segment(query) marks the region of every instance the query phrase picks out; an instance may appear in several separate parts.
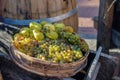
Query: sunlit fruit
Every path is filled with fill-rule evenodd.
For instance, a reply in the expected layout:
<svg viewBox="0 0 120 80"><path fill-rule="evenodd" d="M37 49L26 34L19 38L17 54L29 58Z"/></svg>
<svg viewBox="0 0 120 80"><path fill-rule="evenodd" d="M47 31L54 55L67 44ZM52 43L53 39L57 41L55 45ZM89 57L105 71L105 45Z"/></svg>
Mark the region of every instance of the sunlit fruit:
<svg viewBox="0 0 120 80"><path fill-rule="evenodd" d="M46 32L55 31L55 26L53 24L49 23L48 23L44 25L43 28Z"/></svg>
<svg viewBox="0 0 120 80"><path fill-rule="evenodd" d="M30 29L30 35L29 33L30 38L34 39L34 36L33 31L34 30Z"/></svg>
<svg viewBox="0 0 120 80"><path fill-rule="evenodd" d="M44 39L44 34L43 33L38 31L39 30L33 30L33 34L36 40L41 41Z"/></svg>
<svg viewBox="0 0 120 80"><path fill-rule="evenodd" d="M13 38L14 40L15 41L24 39L24 35L23 37L22 34L18 33L16 34L15 34Z"/></svg>
<svg viewBox="0 0 120 80"><path fill-rule="evenodd" d="M65 25L62 23L55 23L54 26L55 24L55 28L57 32L65 30Z"/></svg>
<svg viewBox="0 0 120 80"><path fill-rule="evenodd" d="M41 30L42 26L41 24L35 22L31 22L29 26L31 28L29 29L34 29Z"/></svg>
<svg viewBox="0 0 120 80"><path fill-rule="evenodd" d="M26 37L29 37L30 29L28 28L23 28L20 30L20 34L21 34Z"/></svg>
<svg viewBox="0 0 120 80"><path fill-rule="evenodd" d="M47 33L46 32L46 36L51 39L55 39L54 40L58 39L58 35L57 32L52 32L54 31Z"/></svg>

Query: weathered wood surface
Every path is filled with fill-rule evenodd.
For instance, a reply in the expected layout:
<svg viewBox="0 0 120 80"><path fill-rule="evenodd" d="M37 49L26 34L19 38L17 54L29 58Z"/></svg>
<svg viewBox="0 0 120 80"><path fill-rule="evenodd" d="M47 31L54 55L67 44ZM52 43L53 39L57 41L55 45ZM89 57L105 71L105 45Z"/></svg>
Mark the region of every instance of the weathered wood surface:
<svg viewBox="0 0 120 80"><path fill-rule="evenodd" d="M0 70L0 80L3 80L2 75Z"/></svg>
<svg viewBox="0 0 120 80"><path fill-rule="evenodd" d="M87 76L86 80L93 79L91 80L95 80L93 78L95 71L95 69L98 63L98 59L99 60L102 49L102 47L99 47L98 52L97 50L96 55L93 61L89 70L88 76ZM97 74L97 73L96 72L96 74Z"/></svg>
<svg viewBox="0 0 120 80"><path fill-rule="evenodd" d="M59 16L68 12L75 8L76 8L76 0L0 0L0 6L1 4L0 11L0 16L7 18L22 20L32 19L36 19L49 18ZM77 33L78 25L78 17L77 13L75 14L74 15L70 17L60 21L61 22L66 23L64 24L69 25L73 26L74 29Z"/></svg>
<svg viewBox="0 0 120 80"><path fill-rule="evenodd" d="M103 51L106 53L109 53L110 44L111 38L111 31L113 18L114 4L111 8L110 8L111 2L112 4L113 0L100 0L100 5L99 14L98 29L97 45L97 47L102 46L103 47ZM108 8L109 8L111 9L109 10L108 12Z"/></svg>

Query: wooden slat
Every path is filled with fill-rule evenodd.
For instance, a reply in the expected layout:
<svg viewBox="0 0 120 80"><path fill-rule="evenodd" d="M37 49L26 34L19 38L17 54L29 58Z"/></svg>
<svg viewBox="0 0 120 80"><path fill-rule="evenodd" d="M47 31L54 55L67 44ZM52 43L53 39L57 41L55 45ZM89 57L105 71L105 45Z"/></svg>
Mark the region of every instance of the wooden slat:
<svg viewBox="0 0 120 80"><path fill-rule="evenodd" d="M98 52L97 50L96 55L94 59L88 72L88 74L86 78L86 80L92 80L94 73L96 67L101 53L102 49L102 47L99 47Z"/></svg>
<svg viewBox="0 0 120 80"><path fill-rule="evenodd" d="M92 80L96 80L96 78L98 74L100 67L101 63L99 62L98 62L94 71L94 73L92 79Z"/></svg>
<svg viewBox="0 0 120 80"><path fill-rule="evenodd" d="M7 11L6 13L7 9L6 9L8 5L7 2L7 0L1 0L1 13L3 17L6 17L7 15Z"/></svg>
<svg viewBox="0 0 120 80"><path fill-rule="evenodd" d="M12 9L13 19L17 19L18 18L17 13L17 0L9 0L13 3L11 4L13 7Z"/></svg>
<svg viewBox="0 0 120 80"><path fill-rule="evenodd" d="M68 11L71 11L73 8L72 0L69 0L68 7ZM70 25L68 24L69 22L71 26L72 25L74 24L72 21L73 17L72 16L70 20L70 18L68 19L68 23L66 24Z"/></svg>
<svg viewBox="0 0 120 80"><path fill-rule="evenodd" d="M25 6L25 2L24 1L26 0L20 0L20 3L18 4L19 8L19 19L22 19L20 20L25 19L25 15L24 15L26 10L24 6Z"/></svg>
<svg viewBox="0 0 120 80"><path fill-rule="evenodd" d="M38 8L39 18L46 18L47 17L46 12L47 12L46 5L47 3L46 2L48 1L44 0L38 0ZM31 4L32 4L32 3L31 2Z"/></svg>
<svg viewBox="0 0 120 80"><path fill-rule="evenodd" d="M62 4L63 2L63 0L58 0L60 1L57 0L55 3L57 7L56 6L57 13L56 11L56 16L59 15L60 15L64 14L63 9L64 11L64 4ZM58 9L58 10L57 11L57 9Z"/></svg>
<svg viewBox="0 0 120 80"><path fill-rule="evenodd" d="M31 0L31 13L32 13L32 16L31 17L32 17L32 19L38 19L39 16L38 13L39 10L38 10L38 1L36 0L35 2L34 0ZM45 4L43 3L43 4ZM27 0L28 1L28 0ZM30 0L29 1L30 1Z"/></svg>
<svg viewBox="0 0 120 80"><path fill-rule="evenodd" d="M10 0L8 0L7 4L8 2L8 15L6 15L10 18L12 18L13 17L12 12L12 1Z"/></svg>
<svg viewBox="0 0 120 80"><path fill-rule="evenodd" d="M75 8L77 4L75 0L72 0L72 4L73 6L71 7Z"/></svg>
<svg viewBox="0 0 120 80"><path fill-rule="evenodd" d="M61 5L62 9L62 13L65 13L69 11L67 11L68 5L67 6L66 1L62 0L62 4L61 2L62 6ZM69 23L68 22L65 18L63 21L59 21L65 24Z"/></svg>
<svg viewBox="0 0 120 80"><path fill-rule="evenodd" d="M58 16L56 14L58 10L59 7L56 7L61 5L57 4L59 5L56 4L58 0L49 0L48 3L48 11L49 17L53 17ZM60 1L61 0L59 0L59 1Z"/></svg>

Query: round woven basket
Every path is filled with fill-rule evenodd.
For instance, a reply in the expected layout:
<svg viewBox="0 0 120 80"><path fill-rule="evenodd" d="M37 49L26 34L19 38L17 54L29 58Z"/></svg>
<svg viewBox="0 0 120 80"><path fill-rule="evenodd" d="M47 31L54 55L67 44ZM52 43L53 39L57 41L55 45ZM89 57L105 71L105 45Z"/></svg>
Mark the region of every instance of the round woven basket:
<svg viewBox="0 0 120 80"><path fill-rule="evenodd" d="M87 53L79 60L75 62L71 63L64 63L62 64L54 63L47 61L43 61L39 59L37 59L33 57L31 57L23 53L16 49L14 45L11 45L10 48L10 55L13 60L15 63L16 64L20 67L30 72L43 76L53 77L57 77L62 78L62 77L66 78L64 77L69 77L74 75L84 68L87 64L87 58L89 54L89 52L85 52Z"/></svg>

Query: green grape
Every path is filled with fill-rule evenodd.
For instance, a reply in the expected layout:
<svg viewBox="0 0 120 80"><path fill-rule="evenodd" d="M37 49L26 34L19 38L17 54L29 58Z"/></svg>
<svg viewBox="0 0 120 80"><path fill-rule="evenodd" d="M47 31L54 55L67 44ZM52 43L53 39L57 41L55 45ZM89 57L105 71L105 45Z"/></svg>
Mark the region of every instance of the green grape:
<svg viewBox="0 0 120 80"><path fill-rule="evenodd" d="M83 57L83 55L81 51L76 51L76 54L75 55L77 59L81 59L79 58Z"/></svg>
<svg viewBox="0 0 120 80"><path fill-rule="evenodd" d="M73 62L73 60L74 59L70 58L67 60L69 63Z"/></svg>
<svg viewBox="0 0 120 80"><path fill-rule="evenodd" d="M61 60L62 59L62 55L58 52L55 52L55 57L59 60Z"/></svg>
<svg viewBox="0 0 120 80"><path fill-rule="evenodd" d="M70 34L68 39L67 37L68 42L70 42L72 44L79 44L80 43L79 40L80 42L80 37L76 34Z"/></svg>
<svg viewBox="0 0 120 80"><path fill-rule="evenodd" d="M41 59L44 61L46 61L46 58L43 56Z"/></svg>
<svg viewBox="0 0 120 80"><path fill-rule="evenodd" d="M81 51L86 52L89 50L88 44L84 41L86 40L81 39L80 42L80 47Z"/></svg>

